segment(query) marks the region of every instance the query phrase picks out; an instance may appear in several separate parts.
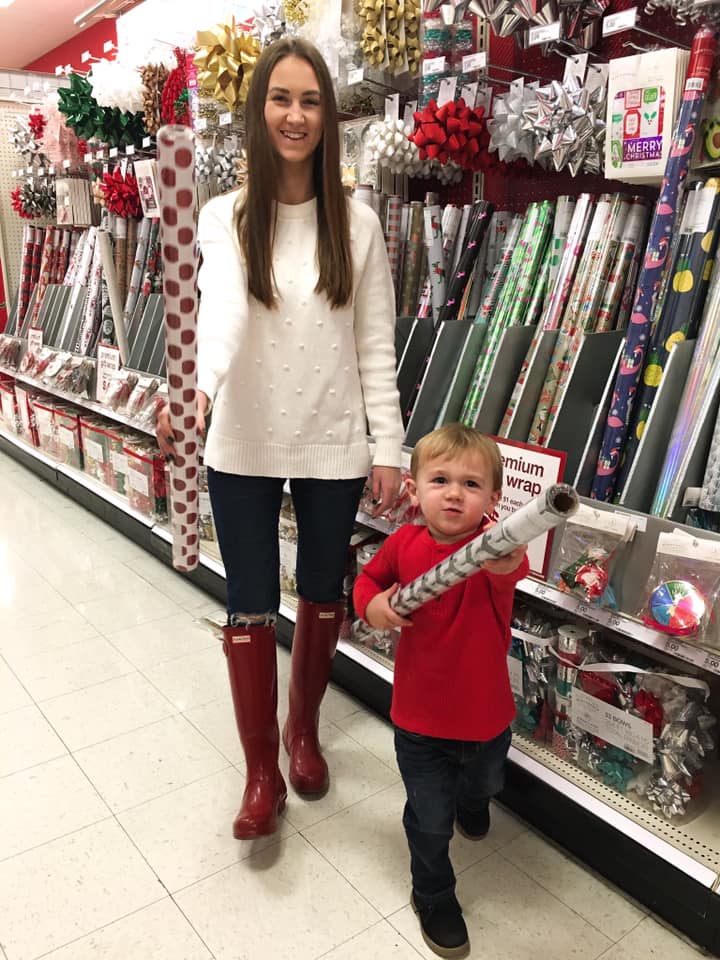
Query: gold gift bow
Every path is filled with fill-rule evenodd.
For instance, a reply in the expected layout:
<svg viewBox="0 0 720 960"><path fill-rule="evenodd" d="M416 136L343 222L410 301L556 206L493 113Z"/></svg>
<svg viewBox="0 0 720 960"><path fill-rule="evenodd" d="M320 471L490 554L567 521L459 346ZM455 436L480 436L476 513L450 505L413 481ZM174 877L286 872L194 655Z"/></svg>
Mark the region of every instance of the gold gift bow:
<svg viewBox="0 0 720 960"><path fill-rule="evenodd" d="M243 31L239 31L233 18L230 24L221 24L210 30L197 32L197 44L199 48L194 60L198 70L198 85L200 90L222 103L227 104L233 112L246 100L253 69L260 52L260 45L252 35Z"/></svg>

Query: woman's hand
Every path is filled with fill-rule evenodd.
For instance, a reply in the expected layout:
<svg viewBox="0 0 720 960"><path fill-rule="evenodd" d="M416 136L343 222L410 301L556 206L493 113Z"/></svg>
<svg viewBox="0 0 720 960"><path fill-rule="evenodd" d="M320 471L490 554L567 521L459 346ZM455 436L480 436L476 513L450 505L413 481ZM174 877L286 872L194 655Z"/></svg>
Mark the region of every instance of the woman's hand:
<svg viewBox="0 0 720 960"><path fill-rule="evenodd" d="M400 589L397 583L388 589L374 596L366 608L364 618L369 625L377 630L391 630L401 627L412 627L412 622L408 619L403 617L394 610L390 603L390 598Z"/></svg>
<svg viewBox="0 0 720 960"><path fill-rule="evenodd" d="M372 515L378 516L391 507L400 490L401 478L400 468L384 466L374 466L372 470L372 495L375 505Z"/></svg>
<svg viewBox="0 0 720 960"><path fill-rule="evenodd" d="M160 449L166 459L172 459L174 455L174 438L170 424L169 409L168 404L163 404L156 417L156 427L155 434ZM205 433L205 417L210 404L209 399L206 394L201 391L197 391L197 428L200 435Z"/></svg>

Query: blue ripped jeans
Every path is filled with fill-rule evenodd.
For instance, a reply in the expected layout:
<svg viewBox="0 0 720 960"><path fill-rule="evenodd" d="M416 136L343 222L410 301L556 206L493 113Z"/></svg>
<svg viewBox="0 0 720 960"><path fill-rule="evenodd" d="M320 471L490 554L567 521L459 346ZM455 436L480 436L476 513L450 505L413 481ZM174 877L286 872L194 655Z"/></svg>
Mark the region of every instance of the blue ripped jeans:
<svg viewBox="0 0 720 960"><path fill-rule="evenodd" d="M511 741L510 727L490 741L465 741L435 738L413 733L395 726L395 748L398 765L407 793L403 822L410 850L413 893L418 906L430 905L448 898L455 891L455 876L449 856L449 847L458 805L471 813L481 811L503 787L506 757Z"/></svg>

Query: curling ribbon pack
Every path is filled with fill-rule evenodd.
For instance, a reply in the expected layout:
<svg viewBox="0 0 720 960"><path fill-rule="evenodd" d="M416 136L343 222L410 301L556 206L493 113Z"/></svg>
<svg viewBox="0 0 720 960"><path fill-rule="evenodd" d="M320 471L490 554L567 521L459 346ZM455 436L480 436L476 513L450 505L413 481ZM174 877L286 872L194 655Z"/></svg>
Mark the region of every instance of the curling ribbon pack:
<svg viewBox="0 0 720 960"><path fill-rule="evenodd" d="M163 126L158 133L158 164L160 192L162 253L165 266L164 295L169 416L175 443L174 461L171 465L173 565L180 571L191 571L197 566L199 549L198 517L199 511L197 408L197 273L194 142L193 134L186 126Z"/></svg>

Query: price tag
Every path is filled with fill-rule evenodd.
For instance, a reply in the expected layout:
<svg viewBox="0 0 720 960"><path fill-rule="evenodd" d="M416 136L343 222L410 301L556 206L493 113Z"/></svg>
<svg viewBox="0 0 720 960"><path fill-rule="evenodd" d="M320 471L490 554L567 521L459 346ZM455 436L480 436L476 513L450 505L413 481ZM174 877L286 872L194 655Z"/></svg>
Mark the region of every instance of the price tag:
<svg viewBox="0 0 720 960"><path fill-rule="evenodd" d="M58 76L62 76L63 74L63 67L62 65L58 65L55 69L55 75Z"/></svg>
<svg viewBox="0 0 720 960"><path fill-rule="evenodd" d="M96 153L96 158L99 162L100 161L104 160L105 156L105 152L103 149L99 149Z"/></svg>
<svg viewBox="0 0 720 960"><path fill-rule="evenodd" d="M81 62L84 63L88 62L91 58L91 54L89 50L87 50L81 53Z"/></svg>
<svg viewBox="0 0 720 960"><path fill-rule="evenodd" d="M399 119L399 92L385 98L385 121L393 122Z"/></svg>
<svg viewBox="0 0 720 960"><path fill-rule="evenodd" d="M442 56L441 57L431 58L423 61L422 72L422 76L428 76L440 74L446 71L446 57Z"/></svg>
<svg viewBox="0 0 720 960"><path fill-rule="evenodd" d="M364 78L364 68L356 68L358 69L349 70L347 77L347 85L352 86L357 84L361 82Z"/></svg>
<svg viewBox="0 0 720 960"><path fill-rule="evenodd" d="M712 654L708 653L705 658L702 664L703 668L704 669L717 674L720 673L720 654Z"/></svg>
<svg viewBox="0 0 720 960"><path fill-rule="evenodd" d="M590 612L590 608L587 604L583 602L578 602L576 610L578 616L584 617L588 617Z"/></svg>
<svg viewBox="0 0 720 960"><path fill-rule="evenodd" d="M464 56L462 59L462 72L469 73L478 70L484 70L487 65L487 52L483 51Z"/></svg>
<svg viewBox="0 0 720 960"><path fill-rule="evenodd" d="M546 599L548 595L548 588L546 585L537 583L535 587L535 595L540 599Z"/></svg>
<svg viewBox="0 0 720 960"><path fill-rule="evenodd" d="M414 114L417 109L417 101L413 100L406 103L404 110L404 122L406 126L414 126Z"/></svg>
<svg viewBox="0 0 720 960"><path fill-rule="evenodd" d="M637 23L637 7L632 7L604 18L603 22L602 33L603 37L609 36L635 27Z"/></svg>
<svg viewBox="0 0 720 960"><path fill-rule="evenodd" d="M120 162L120 170L123 180L126 176L128 167L128 162L127 158L122 158Z"/></svg>
<svg viewBox="0 0 720 960"><path fill-rule="evenodd" d="M45 172L45 168L41 167L39 169L38 167L37 175L43 177L41 176L45 176L46 170Z"/></svg>
<svg viewBox="0 0 720 960"><path fill-rule="evenodd" d="M28 332L28 351L34 354L38 354L42 350L43 342L43 329L31 327Z"/></svg>
<svg viewBox="0 0 720 960"><path fill-rule="evenodd" d="M117 347L104 344L98 344L97 351L97 373L96 398L98 402L103 403L112 380L113 374L120 369L120 353Z"/></svg>
<svg viewBox="0 0 720 960"><path fill-rule="evenodd" d="M134 155L135 153L135 147L133 144L129 144L131 145L126 146L125 152L127 157Z"/></svg>
<svg viewBox="0 0 720 960"><path fill-rule="evenodd" d="M113 51L115 49L115 45L112 40L109 40L104 43L103 48L103 52L106 53Z"/></svg>
<svg viewBox="0 0 720 960"><path fill-rule="evenodd" d="M555 22L530 28L528 32L528 46L533 46L559 40L560 36L560 20Z"/></svg>
<svg viewBox="0 0 720 960"><path fill-rule="evenodd" d="M584 81L588 65L588 54L583 54L572 57L569 57L566 61L564 73L563 83L571 82L573 78L577 79L581 85Z"/></svg>
<svg viewBox="0 0 720 960"><path fill-rule="evenodd" d="M447 78L443 78L440 83L440 87L437 99L437 103L438 107L442 106L447 103L454 101L457 87L457 76Z"/></svg>
<svg viewBox="0 0 720 960"><path fill-rule="evenodd" d="M607 624L608 628L616 630L621 630L623 626L623 619L617 614L610 614L607 620Z"/></svg>
<svg viewBox="0 0 720 960"><path fill-rule="evenodd" d="M475 108L477 99L478 83L474 82L470 84L464 85L461 90L461 96L465 103L470 108Z"/></svg>
<svg viewBox="0 0 720 960"><path fill-rule="evenodd" d="M63 167L65 170L69 169L71 165L71 161L67 159L63 161Z"/></svg>
<svg viewBox="0 0 720 960"><path fill-rule="evenodd" d="M197 119L195 125L195 129L200 132L206 130L207 126L207 118L201 117Z"/></svg>
<svg viewBox="0 0 720 960"><path fill-rule="evenodd" d="M143 148L149 148L151 145L151 138L152 137L148 136L143 138L142 143Z"/></svg>
<svg viewBox="0 0 720 960"><path fill-rule="evenodd" d="M93 155L92 152L89 152L84 155L84 162L87 163L91 163L93 159Z"/></svg>
<svg viewBox="0 0 720 960"><path fill-rule="evenodd" d="M116 158L118 155L118 147L114 147L109 149L109 157L112 158Z"/></svg>

